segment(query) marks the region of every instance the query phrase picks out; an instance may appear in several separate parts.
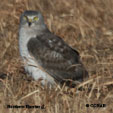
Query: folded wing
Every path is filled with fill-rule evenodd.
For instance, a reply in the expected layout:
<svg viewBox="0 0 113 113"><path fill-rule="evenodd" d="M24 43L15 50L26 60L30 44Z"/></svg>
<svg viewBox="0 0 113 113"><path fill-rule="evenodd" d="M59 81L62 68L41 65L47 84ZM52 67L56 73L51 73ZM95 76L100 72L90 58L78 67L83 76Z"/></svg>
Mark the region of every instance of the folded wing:
<svg viewBox="0 0 113 113"><path fill-rule="evenodd" d="M54 35L55 34L49 33L43 33L45 34L30 39L27 45L28 46L28 50L32 56L36 59L37 63L49 74L57 81L61 83L63 83L65 81L71 80L78 81L82 81L84 76L85 78L88 75L87 72L84 67L80 60L79 53L75 50L73 49L69 46L59 37Z"/></svg>

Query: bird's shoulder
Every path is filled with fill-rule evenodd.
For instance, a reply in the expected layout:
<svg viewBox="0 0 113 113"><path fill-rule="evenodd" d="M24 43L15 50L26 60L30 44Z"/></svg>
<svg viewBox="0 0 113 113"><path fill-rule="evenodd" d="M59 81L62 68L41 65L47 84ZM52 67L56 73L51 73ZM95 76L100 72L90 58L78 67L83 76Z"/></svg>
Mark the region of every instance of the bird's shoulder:
<svg viewBox="0 0 113 113"><path fill-rule="evenodd" d="M50 32L45 31L43 34L39 35L37 35L37 36L30 39L27 46L28 46L28 50L33 54L41 55L41 53L43 54L47 54L51 56L51 53L54 57L53 53L57 54L55 55L61 57L62 57L69 60L70 59L75 60L77 62L79 59L79 53L74 49L69 46L63 39L56 35Z"/></svg>

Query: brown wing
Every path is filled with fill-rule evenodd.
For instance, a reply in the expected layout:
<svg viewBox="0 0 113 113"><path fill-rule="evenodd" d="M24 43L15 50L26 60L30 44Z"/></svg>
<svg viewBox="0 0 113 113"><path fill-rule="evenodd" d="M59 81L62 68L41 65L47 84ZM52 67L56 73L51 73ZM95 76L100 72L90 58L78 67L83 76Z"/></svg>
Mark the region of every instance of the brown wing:
<svg viewBox="0 0 113 113"><path fill-rule="evenodd" d="M32 55L38 62L42 68L56 80L59 82L62 82L66 80L67 79L82 81L83 79L84 74L86 74L86 71L79 59L79 53L75 50L68 46L61 38L54 35L55 34L47 33L43 34L45 35L38 36L35 38L31 38L28 43L28 50Z"/></svg>

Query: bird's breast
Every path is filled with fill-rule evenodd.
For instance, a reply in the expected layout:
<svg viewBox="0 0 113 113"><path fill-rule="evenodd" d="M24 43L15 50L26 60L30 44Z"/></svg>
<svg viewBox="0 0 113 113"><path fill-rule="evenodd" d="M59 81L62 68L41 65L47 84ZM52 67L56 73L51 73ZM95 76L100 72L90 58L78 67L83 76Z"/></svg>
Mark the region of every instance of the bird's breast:
<svg viewBox="0 0 113 113"><path fill-rule="evenodd" d="M36 36L29 32L33 32L25 29L20 29L19 36L19 47L20 53L23 59L24 59L24 63L27 59L27 62L32 63L34 63L28 50L27 45L29 41L32 37L34 37Z"/></svg>
<svg viewBox="0 0 113 113"><path fill-rule="evenodd" d="M36 80L40 79L41 77L44 81L42 81L42 85L43 84L47 83L45 81L47 81L49 83L53 84L55 83L53 78L49 76L48 75L46 72L41 69L40 68L40 64L35 60L33 56L31 56L28 50L28 49L27 45L30 39L35 37L37 36L30 31L25 29L20 29L19 36L19 48L21 56L24 62L24 65L25 69L29 74L30 75Z"/></svg>

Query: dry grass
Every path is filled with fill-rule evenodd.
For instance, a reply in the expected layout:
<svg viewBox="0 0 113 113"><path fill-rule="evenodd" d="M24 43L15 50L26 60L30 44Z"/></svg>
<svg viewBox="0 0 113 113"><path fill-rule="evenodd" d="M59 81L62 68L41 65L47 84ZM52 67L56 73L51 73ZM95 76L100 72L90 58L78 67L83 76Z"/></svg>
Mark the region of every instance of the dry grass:
<svg viewBox="0 0 113 113"><path fill-rule="evenodd" d="M11 113L72 113L113 113L113 0L68 0L70 1L62 0L3 0L5 1L0 0L0 73L7 73L8 77L4 80L0 80L0 112L2 113L6 112ZM19 17L21 13L26 9L30 9L39 10L43 13L45 20L50 30L61 37L74 48L76 48L80 53L81 59L89 72L90 78L86 81L77 87L83 86L84 90L78 93L77 88L71 89L64 87L62 88L58 87L52 90L48 90L42 87L35 81L29 79L24 72L20 59L18 47L18 33ZM24 108L18 109L8 109L7 106L8 104L13 105L27 105L25 104L34 105L45 105L45 109L28 109ZM91 107L87 108L85 104L98 104L98 103L102 104L106 104L106 108L95 108ZM88 87L92 88L89 92Z"/></svg>

